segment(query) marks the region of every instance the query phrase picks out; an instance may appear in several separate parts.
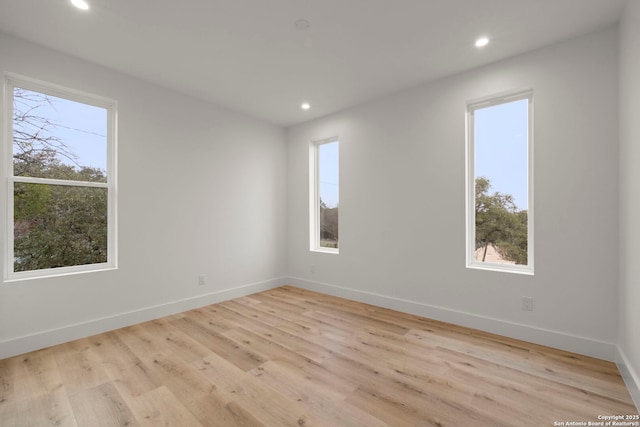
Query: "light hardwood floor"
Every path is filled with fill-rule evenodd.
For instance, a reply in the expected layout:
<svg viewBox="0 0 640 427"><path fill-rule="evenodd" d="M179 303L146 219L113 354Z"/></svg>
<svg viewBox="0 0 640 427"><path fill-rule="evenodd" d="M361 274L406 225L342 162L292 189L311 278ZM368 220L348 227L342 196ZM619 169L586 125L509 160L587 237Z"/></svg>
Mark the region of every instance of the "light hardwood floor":
<svg viewBox="0 0 640 427"><path fill-rule="evenodd" d="M0 426L319 426L554 426L554 422L598 421L598 415L638 414L614 364L578 355L287 286L0 361Z"/></svg>

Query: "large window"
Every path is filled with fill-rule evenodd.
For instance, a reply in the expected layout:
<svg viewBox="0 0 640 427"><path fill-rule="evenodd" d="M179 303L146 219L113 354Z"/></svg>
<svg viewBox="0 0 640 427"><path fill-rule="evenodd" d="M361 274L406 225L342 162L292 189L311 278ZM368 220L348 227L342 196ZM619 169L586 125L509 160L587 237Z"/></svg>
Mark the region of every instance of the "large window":
<svg viewBox="0 0 640 427"><path fill-rule="evenodd" d="M7 182L7 279L18 279L111 268L115 268L115 119L115 102L78 92L18 77L8 77L5 81L7 128L5 139Z"/></svg>
<svg viewBox="0 0 640 427"><path fill-rule="evenodd" d="M310 187L311 199L310 208L311 250L316 251L338 253L339 242L339 143L336 137L335 138L312 143L310 154Z"/></svg>
<svg viewBox="0 0 640 427"><path fill-rule="evenodd" d="M467 266L471 267L533 274L533 203L532 186L533 142L532 111L533 99L531 90L497 96L469 103L467 109Z"/></svg>

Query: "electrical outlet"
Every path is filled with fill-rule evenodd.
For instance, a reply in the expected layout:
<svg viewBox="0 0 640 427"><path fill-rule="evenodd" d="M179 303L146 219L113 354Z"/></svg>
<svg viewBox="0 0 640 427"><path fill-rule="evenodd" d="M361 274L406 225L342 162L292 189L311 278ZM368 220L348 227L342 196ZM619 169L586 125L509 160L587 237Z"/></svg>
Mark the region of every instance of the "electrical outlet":
<svg viewBox="0 0 640 427"><path fill-rule="evenodd" d="M205 286L207 283L207 275L203 274L200 274L198 278L198 282L199 286Z"/></svg>
<svg viewBox="0 0 640 427"><path fill-rule="evenodd" d="M522 299L522 310L525 311L533 311L533 298L531 297L523 296Z"/></svg>

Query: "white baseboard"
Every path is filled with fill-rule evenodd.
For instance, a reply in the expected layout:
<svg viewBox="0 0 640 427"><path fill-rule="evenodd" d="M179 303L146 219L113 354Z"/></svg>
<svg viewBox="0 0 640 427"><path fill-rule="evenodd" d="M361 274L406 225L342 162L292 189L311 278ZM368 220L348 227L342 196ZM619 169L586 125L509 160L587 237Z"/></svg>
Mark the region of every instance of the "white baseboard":
<svg viewBox="0 0 640 427"><path fill-rule="evenodd" d="M34 334L15 338L0 342L0 360L6 358L70 341L136 324L224 301L277 287L287 283L283 278L275 278L270 280L254 283L214 292L208 294L180 300L106 317L100 318Z"/></svg>
<svg viewBox="0 0 640 427"><path fill-rule="evenodd" d="M374 305L479 330L529 342L589 356L614 362L618 360L616 344L594 340L588 338L560 332L478 315L374 293L323 283L316 282L294 277L289 277L287 283L293 286Z"/></svg>
<svg viewBox="0 0 640 427"><path fill-rule="evenodd" d="M622 349L618 347L617 349L619 357L617 364L618 368L625 383L636 406L636 408L640 413L640 378L639 373L634 370L628 359Z"/></svg>

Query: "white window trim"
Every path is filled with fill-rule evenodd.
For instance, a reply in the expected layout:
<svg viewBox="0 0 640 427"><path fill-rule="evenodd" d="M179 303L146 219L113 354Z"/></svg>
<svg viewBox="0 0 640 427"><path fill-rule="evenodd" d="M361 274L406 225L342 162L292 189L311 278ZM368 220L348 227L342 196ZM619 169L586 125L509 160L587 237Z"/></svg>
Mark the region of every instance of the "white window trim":
<svg viewBox="0 0 640 427"><path fill-rule="evenodd" d="M320 212L319 179L319 146L328 143L339 142L339 137L334 137L312 141L309 146L309 165L310 177L309 181L310 207L310 251L315 252L333 254L339 254L339 248L328 248L320 246Z"/></svg>
<svg viewBox="0 0 640 427"><path fill-rule="evenodd" d="M473 100L467 102L466 117L466 245L466 268L530 275L534 275L534 112L533 89L521 89L501 93ZM527 259L528 265L516 265L485 262L479 262L475 260L475 170L474 123L474 112L479 109L524 99L528 99L528 151L527 155L528 177L528 201L527 216L528 220L527 229L528 234L527 247Z"/></svg>
<svg viewBox="0 0 640 427"><path fill-rule="evenodd" d="M117 151L117 102L113 100L11 73L4 73L4 129L3 142L6 161L1 162L0 173L5 179L5 193L3 198L6 205L4 216L6 239L6 245L1 252L5 252L4 260L5 282L9 282L39 278L53 277L63 275L110 270L117 269L117 171L116 167ZM107 111L107 183L102 183L13 176L13 90L15 86L48 95L103 108ZM14 214L13 197L14 185L17 182L72 186L107 188L107 262L84 265L64 267L18 272L14 272Z"/></svg>

